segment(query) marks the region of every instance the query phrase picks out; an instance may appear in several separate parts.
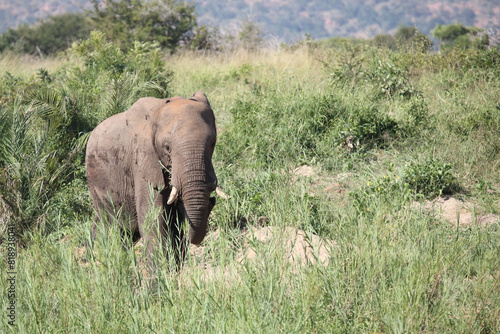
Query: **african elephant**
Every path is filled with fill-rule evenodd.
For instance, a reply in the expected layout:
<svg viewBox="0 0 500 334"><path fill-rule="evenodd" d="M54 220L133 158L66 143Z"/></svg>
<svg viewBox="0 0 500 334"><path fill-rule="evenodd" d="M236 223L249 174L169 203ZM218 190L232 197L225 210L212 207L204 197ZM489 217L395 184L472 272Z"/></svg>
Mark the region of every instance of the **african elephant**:
<svg viewBox="0 0 500 334"><path fill-rule="evenodd" d="M206 234L208 217L215 204L215 198L209 195L214 191L225 198L225 194L217 187L217 178L211 161L216 141L215 117L206 95L202 92L196 92L189 100L179 96L167 99L160 99L149 97L139 99L129 110L106 119L94 129L88 140L86 154L86 175L93 203L99 217L104 211L119 218L120 229L124 235L132 235L135 242L142 237L146 246L146 256L150 265L154 266L151 255L156 243L160 241L165 248L168 243L168 237L177 250L176 259L183 258L185 250L185 238L177 222L187 220L189 224L189 238L191 243L198 244L202 242ZM153 208L159 209L159 217L147 219ZM91 239L95 239L95 222Z"/></svg>

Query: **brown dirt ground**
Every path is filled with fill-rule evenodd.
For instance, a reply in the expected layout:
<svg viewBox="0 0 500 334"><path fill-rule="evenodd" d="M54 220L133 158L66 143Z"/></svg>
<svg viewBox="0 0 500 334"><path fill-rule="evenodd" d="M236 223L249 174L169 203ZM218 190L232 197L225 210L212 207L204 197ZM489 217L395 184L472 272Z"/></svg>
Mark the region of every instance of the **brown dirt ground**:
<svg viewBox="0 0 500 334"><path fill-rule="evenodd" d="M319 236L292 227L260 226L254 227L252 226L242 232L239 237L241 244L235 255L236 260L223 267L218 264L214 264L203 260L203 255L209 251L211 241L215 241L219 236L219 230L212 231L208 234L205 242L198 246L190 245L189 257L193 258L202 259L196 267L185 267L179 276L179 281L186 282L183 275L190 275L194 271L198 272L201 281L210 282L221 280L228 283L241 283L240 271L246 270L245 266L248 262L257 267L261 265L267 251L271 249L285 256L283 266L288 262L292 267L293 272L297 273L310 264L320 263L326 266L329 261L331 252L338 247L335 241L321 239Z"/></svg>
<svg viewBox="0 0 500 334"><path fill-rule="evenodd" d="M431 211L433 212L444 220L455 226L458 224L463 227L475 224L481 226L485 226L499 221L499 216L491 213L483 213L479 214L477 213L478 209L473 203L452 197L441 197L430 201L426 201L423 203L413 203L413 207L427 211Z"/></svg>

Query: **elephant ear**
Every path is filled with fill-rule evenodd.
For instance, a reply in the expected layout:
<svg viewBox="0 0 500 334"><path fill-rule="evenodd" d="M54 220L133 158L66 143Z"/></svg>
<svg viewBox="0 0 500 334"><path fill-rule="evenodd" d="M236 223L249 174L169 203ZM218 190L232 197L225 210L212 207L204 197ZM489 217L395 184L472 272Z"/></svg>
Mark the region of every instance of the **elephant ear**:
<svg viewBox="0 0 500 334"><path fill-rule="evenodd" d="M135 160L134 168L136 168L134 175L136 176L135 183L145 181L145 184L151 184L155 190L159 191L165 188L168 183L165 179L161 162L159 161L157 152L152 142L152 131L150 127L146 126L142 127L137 127L135 133L133 133L133 138L134 138L132 147Z"/></svg>
<svg viewBox="0 0 500 334"><path fill-rule="evenodd" d="M146 124L150 122L153 114L155 110L159 109L164 103L164 99L159 99L151 97L146 97L140 99L131 106L130 109L125 112L126 116L126 126L132 128Z"/></svg>
<svg viewBox="0 0 500 334"><path fill-rule="evenodd" d="M191 100L204 103L205 104L209 107L210 107L210 105L207 96L202 91L198 91L191 96L189 100Z"/></svg>

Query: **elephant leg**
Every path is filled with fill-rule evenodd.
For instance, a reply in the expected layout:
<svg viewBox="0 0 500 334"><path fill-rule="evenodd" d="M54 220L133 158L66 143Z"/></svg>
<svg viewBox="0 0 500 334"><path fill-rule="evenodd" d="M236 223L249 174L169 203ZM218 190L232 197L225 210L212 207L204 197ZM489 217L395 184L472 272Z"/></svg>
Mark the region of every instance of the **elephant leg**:
<svg viewBox="0 0 500 334"><path fill-rule="evenodd" d="M137 218L140 237L142 238L145 249L144 254L150 275L156 267L155 258L155 252L159 251L158 247L159 242L164 250L165 244L166 228L164 218L162 213L163 209L163 196L155 191L154 198L152 206L150 202L149 196L136 196Z"/></svg>
<svg viewBox="0 0 500 334"><path fill-rule="evenodd" d="M177 269L180 269L181 265L184 260L186 253L187 247L186 243L186 239L183 227L183 221L184 219L179 208L175 207L168 207L167 212L167 223L168 233L170 240L171 250L175 259L176 263Z"/></svg>
<svg viewBox="0 0 500 334"><path fill-rule="evenodd" d="M120 230L122 245L123 250L127 251L128 250L140 239L140 233L139 231L122 228Z"/></svg>

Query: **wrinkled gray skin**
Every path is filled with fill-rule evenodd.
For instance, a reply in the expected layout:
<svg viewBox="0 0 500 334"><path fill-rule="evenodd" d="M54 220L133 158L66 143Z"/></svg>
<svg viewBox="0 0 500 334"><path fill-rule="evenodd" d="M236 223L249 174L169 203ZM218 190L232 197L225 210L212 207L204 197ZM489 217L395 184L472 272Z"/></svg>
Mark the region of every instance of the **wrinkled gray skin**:
<svg viewBox="0 0 500 334"><path fill-rule="evenodd" d="M211 160L216 140L215 117L207 98L203 92L197 92L189 99L175 97L167 99L141 98L129 110L106 119L95 128L88 140L86 155L86 167L87 179L94 205L99 215L105 211L115 216L121 207L119 223L124 236L130 233L135 241L143 237L149 264L153 267L152 252L158 241L165 247L170 237L173 246L179 250L176 254L177 260L182 260L185 250L185 238L176 221L189 221L189 238L192 244L201 244L206 234L208 217L215 203L215 198L210 198L210 193L216 189L217 180ZM153 195L153 206L162 210L160 216L152 220L145 217L151 212L151 188ZM179 190L179 197L170 205L166 204L173 186ZM95 223L91 238L95 238Z"/></svg>

